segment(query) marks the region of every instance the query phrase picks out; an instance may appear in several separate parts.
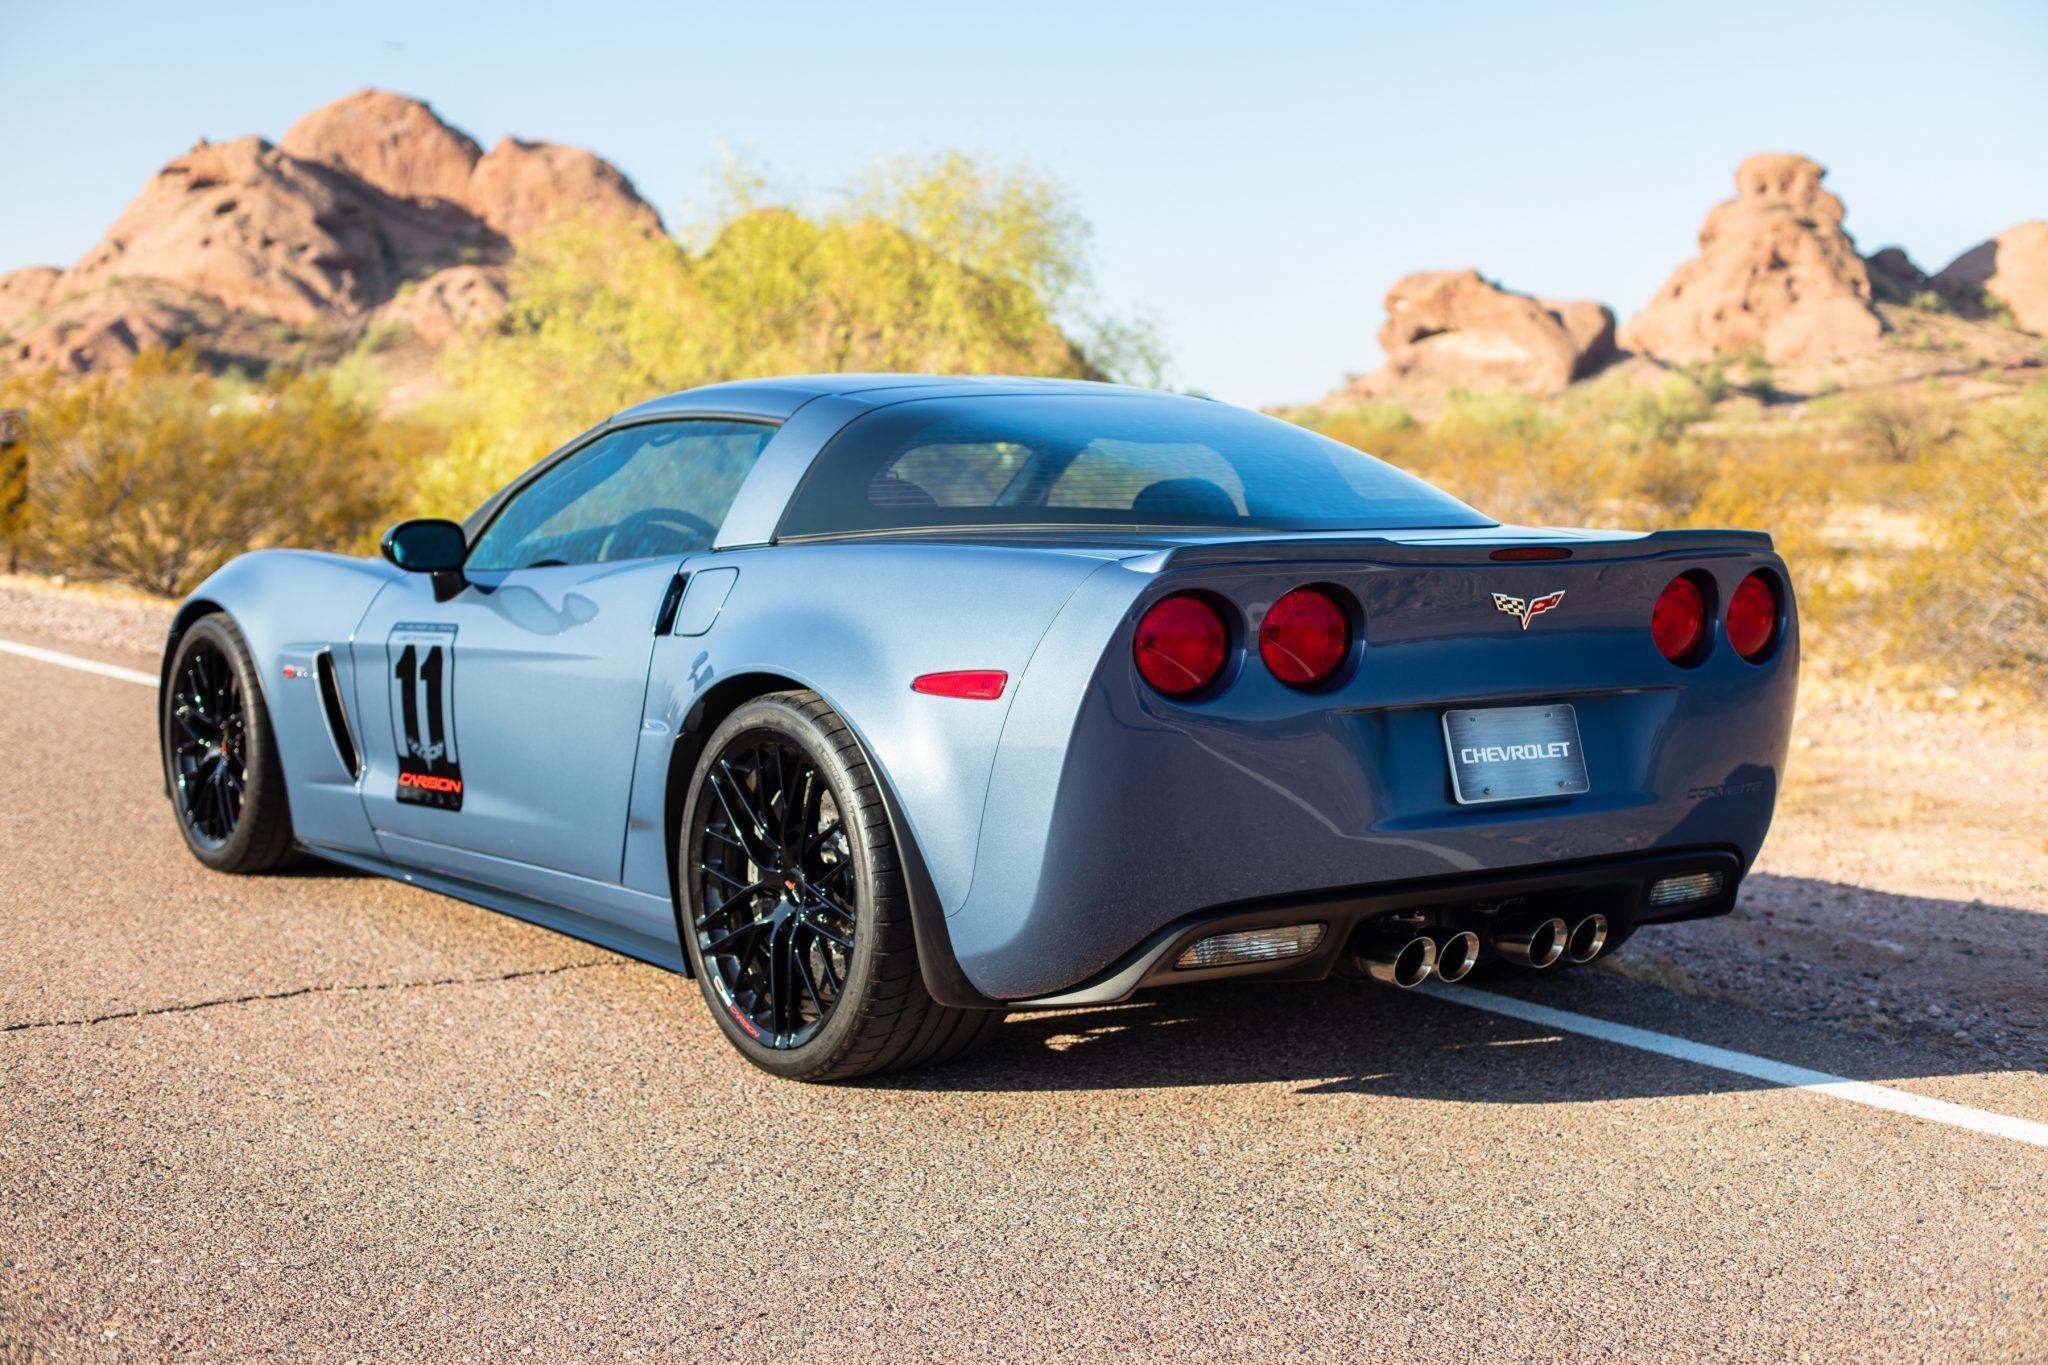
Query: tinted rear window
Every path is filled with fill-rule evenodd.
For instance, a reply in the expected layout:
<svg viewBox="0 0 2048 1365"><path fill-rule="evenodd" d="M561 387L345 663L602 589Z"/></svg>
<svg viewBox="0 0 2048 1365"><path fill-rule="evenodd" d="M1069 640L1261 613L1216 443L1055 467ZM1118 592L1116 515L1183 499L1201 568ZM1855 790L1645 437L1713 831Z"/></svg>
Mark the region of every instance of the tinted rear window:
<svg viewBox="0 0 2048 1365"><path fill-rule="evenodd" d="M854 420L820 454L790 503L777 534L783 536L926 528L1064 525L1163 528L1325 530L1487 526L1491 520L1415 478L1359 451L1286 422L1220 404L1169 395L1063 394L937 398L899 403Z"/></svg>

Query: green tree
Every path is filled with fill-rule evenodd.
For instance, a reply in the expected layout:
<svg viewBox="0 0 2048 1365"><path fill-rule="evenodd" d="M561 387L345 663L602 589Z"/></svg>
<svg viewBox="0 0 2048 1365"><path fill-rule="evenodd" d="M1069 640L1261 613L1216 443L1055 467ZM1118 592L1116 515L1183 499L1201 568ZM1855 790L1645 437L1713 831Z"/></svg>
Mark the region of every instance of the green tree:
<svg viewBox="0 0 2048 1365"><path fill-rule="evenodd" d="M1098 317L1088 308L1087 231L1052 183L1028 174L991 172L956 154L933 161L885 165L815 214L763 203L759 184L736 178L730 202L714 221L688 235L695 247L626 227L568 226L532 246L514 268L510 309L501 325L446 359L458 424L448 457L423 471L421 502L446 514L460 514L597 416L662 393L719 381L788 373L882 371L973 372L1157 380L1157 346L1145 328Z"/></svg>

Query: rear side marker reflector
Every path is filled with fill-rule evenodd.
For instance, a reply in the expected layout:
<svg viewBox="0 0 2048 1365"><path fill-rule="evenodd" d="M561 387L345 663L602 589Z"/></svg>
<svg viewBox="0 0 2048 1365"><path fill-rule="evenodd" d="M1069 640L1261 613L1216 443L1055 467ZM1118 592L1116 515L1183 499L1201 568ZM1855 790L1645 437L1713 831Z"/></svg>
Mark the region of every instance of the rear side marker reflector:
<svg viewBox="0 0 2048 1365"><path fill-rule="evenodd" d="M1719 893L1723 885L1723 875L1719 870L1664 878L1653 884L1649 893L1648 902L1651 906L1663 906L1686 903L1707 899Z"/></svg>
<svg viewBox="0 0 2048 1365"><path fill-rule="evenodd" d="M1180 954L1175 963L1176 969L1208 968L1269 961L1302 955L1314 951L1322 941L1327 927L1322 922L1272 928L1261 928L1217 935L1201 939Z"/></svg>
<svg viewBox="0 0 2048 1365"><path fill-rule="evenodd" d="M1489 559L1496 561L1524 562L1529 561L1547 561L1569 559L1573 553L1569 548L1554 546L1519 546L1497 549L1491 552Z"/></svg>
<svg viewBox="0 0 2048 1365"><path fill-rule="evenodd" d="M932 695L966 699L992 700L1000 698L1007 684L1007 672L991 670L965 670L922 675L913 680L912 689L917 692Z"/></svg>

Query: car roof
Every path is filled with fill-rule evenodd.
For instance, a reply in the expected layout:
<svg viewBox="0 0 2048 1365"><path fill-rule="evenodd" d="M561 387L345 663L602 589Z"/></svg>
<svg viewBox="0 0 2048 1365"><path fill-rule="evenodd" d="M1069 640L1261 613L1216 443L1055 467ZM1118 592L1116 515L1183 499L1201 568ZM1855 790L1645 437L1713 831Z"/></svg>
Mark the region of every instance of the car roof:
<svg viewBox="0 0 2048 1365"><path fill-rule="evenodd" d="M1156 391L1086 380L997 375L955 375L862 373L806 375L732 381L694 388L644 402L623 411L611 420L616 423L669 415L713 413L749 417L785 419L816 398L831 396L850 397L889 394L893 400L903 398L905 390L921 390L920 397L1010 393L1122 393L1158 395Z"/></svg>

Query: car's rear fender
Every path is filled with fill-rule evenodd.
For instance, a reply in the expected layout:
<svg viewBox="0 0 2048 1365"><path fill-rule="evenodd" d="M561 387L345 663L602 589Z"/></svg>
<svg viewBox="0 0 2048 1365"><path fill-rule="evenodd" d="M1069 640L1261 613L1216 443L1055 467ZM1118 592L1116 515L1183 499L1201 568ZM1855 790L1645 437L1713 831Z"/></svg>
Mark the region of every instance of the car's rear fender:
<svg viewBox="0 0 2048 1365"><path fill-rule="evenodd" d="M1580 547L1571 561L1494 563L1483 546L1416 553L1416 546L1367 547L1201 547L1128 561L1092 579L1060 615L1019 689L993 771L973 886L965 900L948 901L950 934L965 974L988 995L1022 999L1082 982L1159 928L1201 908L1383 881L1404 882L1685 845L1733 847L1746 870L1768 827L1788 739L1798 663L1798 626L1784 567L1761 536L1689 534ZM1451 793L1442 724L1446 708L1564 702L1576 708L1592 788L1586 794L1498 805L1460 806ZM1351 596L1362 610L1364 644L1353 666L1324 691L1282 685L1256 657L1257 622L1282 592L1320 582ZM1211 693L1184 703L1161 696L1138 679L1129 653L1137 617L1161 596L1197 588L1222 606L1235 639L1232 661ZM1712 643L1696 667L1672 665L1649 636L1651 606L1666 583L1689 571L1709 589ZM1744 576L1760 569L1786 587L1779 639L1761 664L1739 659L1719 633L1725 602ZM1525 600L1562 590L1565 598L1529 625L1495 607L1494 593Z"/></svg>
<svg viewBox="0 0 2048 1365"><path fill-rule="evenodd" d="M1103 566L1103 555L969 545L869 543L782 545L703 556L685 565L693 581L720 567L739 570L709 629L696 636L662 636L655 644L627 839L625 881L632 888L665 895L669 888L668 827L675 815L677 748L702 742L702 706L728 678L773 677L819 693L849 725L900 805L903 832L920 850L941 904L963 900L971 877L990 769L1016 687L1049 624L1080 583ZM966 669L1001 669L1012 681L996 700L971 700L916 693L911 682L923 674Z"/></svg>

